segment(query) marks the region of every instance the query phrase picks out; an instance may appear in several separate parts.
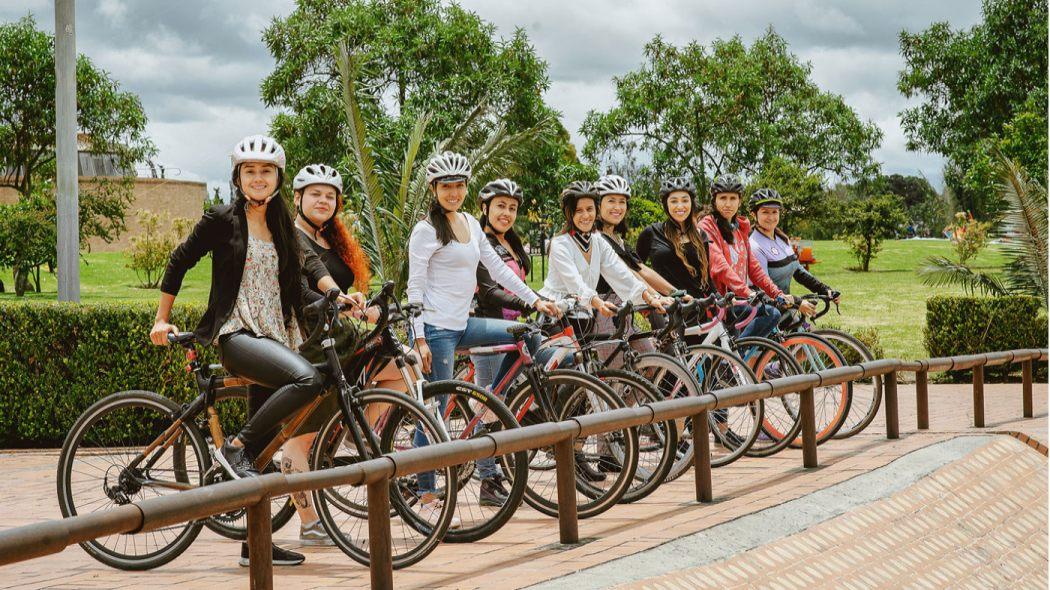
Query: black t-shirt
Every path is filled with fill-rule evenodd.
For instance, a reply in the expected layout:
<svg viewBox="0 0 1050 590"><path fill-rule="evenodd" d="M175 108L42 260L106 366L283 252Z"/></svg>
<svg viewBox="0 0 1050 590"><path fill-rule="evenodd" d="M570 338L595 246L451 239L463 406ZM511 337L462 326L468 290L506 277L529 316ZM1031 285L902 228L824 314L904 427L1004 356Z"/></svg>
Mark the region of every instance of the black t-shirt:
<svg viewBox="0 0 1050 590"><path fill-rule="evenodd" d="M353 287L355 276L353 272L345 262L338 255L334 250L325 248L319 245L304 232L298 228L300 243L303 248L311 248L317 255L327 269L329 274L343 292L350 292ZM312 287L316 289L316 283Z"/></svg>
<svg viewBox="0 0 1050 590"><path fill-rule="evenodd" d="M641 260L649 262L653 269L676 288L684 290L695 298L703 298L712 292L709 276L697 277L691 274L675 251L674 247L668 239L664 230L665 221L649 225L641 232L636 245L638 255ZM693 269L699 269L701 265L699 255L695 247L690 243L685 243L682 250ZM701 232L701 236L707 243L707 238Z"/></svg>
<svg viewBox="0 0 1050 590"><path fill-rule="evenodd" d="M598 232L613 249L621 260L633 271L638 271L641 269L642 261L632 248L627 244L622 245L615 239L603 232ZM604 296L614 292L611 286L606 282L604 278L600 278L596 289L599 295Z"/></svg>

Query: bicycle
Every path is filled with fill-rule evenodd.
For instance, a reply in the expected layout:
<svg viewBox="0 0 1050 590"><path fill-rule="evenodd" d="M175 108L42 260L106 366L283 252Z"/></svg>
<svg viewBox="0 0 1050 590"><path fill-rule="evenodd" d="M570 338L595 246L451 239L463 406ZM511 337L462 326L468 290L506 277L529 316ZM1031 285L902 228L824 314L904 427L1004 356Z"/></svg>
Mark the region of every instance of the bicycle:
<svg viewBox="0 0 1050 590"><path fill-rule="evenodd" d="M218 388L246 385L247 381L234 376L216 375L198 359L194 333L169 334L169 342L185 347L189 370L199 393L194 399L182 405L151 391L128 391L112 394L95 403L78 418L66 439L59 457L57 483L60 509L64 517L130 503L151 496L194 489L226 478L210 454L226 440L215 405ZM412 432L421 427L430 441L445 441L447 437L424 406L403 394L389 390L361 388L348 384L330 337L342 307L337 303L338 290L332 290L304 311L322 316L307 339L310 344L324 335L325 362L314 364L325 377L325 393L293 415L255 461L258 468L266 467L274 454L322 402L323 395L337 395L341 423L365 459L377 458L392 451L398 432ZM195 520L145 533L109 536L80 544L94 559L118 569L141 570L158 567L180 556L199 534L205 522ZM391 507L397 516L392 546L394 568L407 567L428 555L442 538L453 515L455 504L453 495L437 514L423 515L415 513L402 490L408 487L407 477L391 481ZM347 539L322 513L322 524L341 550L359 563L368 564L367 524L359 538ZM454 484L455 473L451 467L438 471L444 488ZM370 408L377 417L372 424L364 417Z"/></svg>

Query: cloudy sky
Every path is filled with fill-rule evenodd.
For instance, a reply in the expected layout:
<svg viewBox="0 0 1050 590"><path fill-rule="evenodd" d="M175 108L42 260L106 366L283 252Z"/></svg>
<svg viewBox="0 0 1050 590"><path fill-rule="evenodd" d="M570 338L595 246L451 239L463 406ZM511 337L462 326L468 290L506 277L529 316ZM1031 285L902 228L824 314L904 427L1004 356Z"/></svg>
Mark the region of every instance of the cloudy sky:
<svg viewBox="0 0 1050 590"><path fill-rule="evenodd" d="M791 51L813 65L813 78L820 87L842 95L863 119L874 121L884 132L883 146L875 153L887 173L922 174L940 187L943 161L938 155L907 152L897 113L909 104L896 90L897 75L903 64L896 45L899 30L918 31L937 21L948 21L955 28L969 27L980 21L980 0L949 1L871 0L759 0L736 3L688 0L572 0L463 0L461 4L497 26L500 34L509 35L517 25L525 28L540 56L549 62L551 82L547 101L563 113L563 121L579 147L583 145L577 130L589 109L607 110L615 102L612 78L638 67L644 43L658 33L677 44L740 34L749 42L771 25L788 41ZM243 135L265 131L272 114L259 100L259 83L272 70L273 61L262 42L260 32L272 18L291 12L295 0L180 0L82 0L77 3L77 48L141 98L149 119L148 132L159 148L159 161L181 177L204 180L225 190L229 149ZM54 31L53 0L0 1L0 21L14 20L31 12L42 29Z"/></svg>

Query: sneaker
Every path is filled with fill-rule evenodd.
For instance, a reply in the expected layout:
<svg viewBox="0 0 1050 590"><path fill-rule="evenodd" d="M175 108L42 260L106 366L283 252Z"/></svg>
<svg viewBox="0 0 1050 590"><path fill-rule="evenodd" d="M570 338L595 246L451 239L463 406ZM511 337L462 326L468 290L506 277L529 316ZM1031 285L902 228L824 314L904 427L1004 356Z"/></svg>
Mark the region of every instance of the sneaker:
<svg viewBox="0 0 1050 590"><path fill-rule="evenodd" d="M301 543L305 546L321 546L328 547L336 545L323 526L319 519L309 524L305 524L301 525L299 537Z"/></svg>
<svg viewBox="0 0 1050 590"><path fill-rule="evenodd" d="M212 454L214 458L231 478L236 479L259 476L253 461L243 447L237 447L231 444L232 437L224 442L222 449L218 451L212 450Z"/></svg>
<svg viewBox="0 0 1050 590"><path fill-rule="evenodd" d="M577 474L582 477L585 481L594 483L606 481L606 475L598 471L587 461L586 456L582 453L578 452L574 454Z"/></svg>
<svg viewBox="0 0 1050 590"><path fill-rule="evenodd" d="M622 466L614 457L607 455L602 455L597 462L597 467L600 472L607 473L617 473L621 471Z"/></svg>
<svg viewBox="0 0 1050 590"><path fill-rule="evenodd" d="M436 525L441 515L444 508L444 501L432 493L424 493L422 497L418 513L422 519L432 525ZM462 525L461 519L453 513L448 529L459 529Z"/></svg>
<svg viewBox="0 0 1050 590"><path fill-rule="evenodd" d="M305 555L273 545L272 546L272 562L274 566L293 566L302 564L305 560ZM249 567L250 563L247 543L242 543L241 556L238 564L243 567Z"/></svg>
<svg viewBox="0 0 1050 590"><path fill-rule="evenodd" d="M483 506L502 507L506 502L508 498L504 489L496 478L486 478L481 481L479 499L479 504Z"/></svg>

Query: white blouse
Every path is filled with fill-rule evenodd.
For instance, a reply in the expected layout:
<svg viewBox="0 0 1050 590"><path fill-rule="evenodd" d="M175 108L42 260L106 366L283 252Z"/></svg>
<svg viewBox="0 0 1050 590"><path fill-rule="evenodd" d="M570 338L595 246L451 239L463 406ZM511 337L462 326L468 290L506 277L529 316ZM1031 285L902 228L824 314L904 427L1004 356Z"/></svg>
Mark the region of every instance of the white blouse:
<svg viewBox="0 0 1050 590"><path fill-rule="evenodd" d="M462 214L466 219L470 232L470 242L462 243L454 239L443 246L437 238L435 229L428 220L419 221L413 229L409 242L409 274L407 286L407 298L410 303L423 303L423 313L412 322L416 338L424 337L424 324L451 330L462 330L466 328L471 304L477 285L477 270L479 262L484 265L494 280L530 305L538 301L538 296L507 266L488 241L478 221L471 215Z"/></svg>
<svg viewBox="0 0 1050 590"><path fill-rule="evenodd" d="M545 297L556 300L576 295L583 302L590 305L590 301L597 293L596 288L600 278L604 279L622 300L643 304L642 295L647 287L619 257L607 242L595 232L590 241L590 262L585 259L582 252L570 235L564 234L556 236L550 241L549 270L540 294Z"/></svg>

